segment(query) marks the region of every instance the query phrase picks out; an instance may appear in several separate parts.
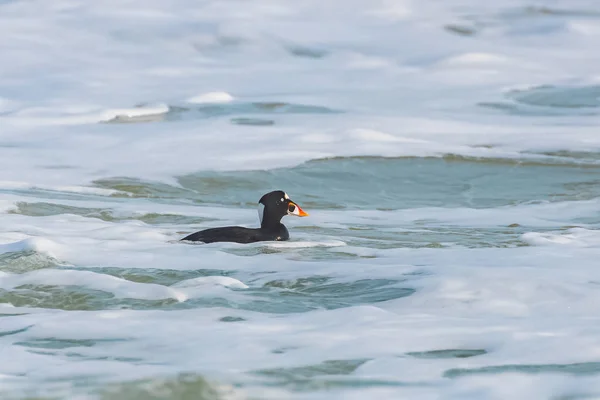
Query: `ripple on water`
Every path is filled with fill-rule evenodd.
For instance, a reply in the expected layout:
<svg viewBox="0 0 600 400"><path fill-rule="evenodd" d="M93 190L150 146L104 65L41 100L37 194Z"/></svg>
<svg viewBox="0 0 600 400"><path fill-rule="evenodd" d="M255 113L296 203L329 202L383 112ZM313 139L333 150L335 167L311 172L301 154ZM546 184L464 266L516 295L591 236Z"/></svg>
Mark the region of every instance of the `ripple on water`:
<svg viewBox="0 0 600 400"><path fill-rule="evenodd" d="M107 385L100 391L100 399L105 400L119 399L138 400L143 400L157 398L157 393L160 393L160 398L167 399L222 400L235 398L237 390L230 386L211 381L201 376L194 374L181 374L177 376L167 378L161 377L131 382Z"/></svg>
<svg viewBox="0 0 600 400"><path fill-rule="evenodd" d="M584 363L562 364L531 364L503 365L489 366L478 368L459 368L447 370L444 374L445 377L454 378L465 376L488 374L516 373L529 374L559 373L563 374L582 375L595 375L600 374L600 362L582 362Z"/></svg>
<svg viewBox="0 0 600 400"><path fill-rule="evenodd" d="M116 381L105 382L100 379L74 376L67 381L61 380L54 380L38 381L33 385L16 390L0 389L0 397L10 399L23 399L54 400L60 398L76 398L80 395L84 398L93 398L103 400L123 399L132 400L164 399L181 400L215 400L238 399L240 395L233 386L222 384L217 381L207 379L200 375L194 374L183 373L176 375L156 376L138 380L120 382ZM126 360L114 360L126 362Z"/></svg>
<svg viewBox="0 0 600 400"><path fill-rule="evenodd" d="M69 339L47 338L38 338L29 340L17 342L13 343L16 345L30 348L34 348L51 350L56 349L67 349L81 347L91 347L108 343L112 343L125 342L132 339L125 339L127 338L119 339Z"/></svg>
<svg viewBox="0 0 600 400"><path fill-rule="evenodd" d="M526 104L544 107L565 108L596 108L600 107L600 86L596 85L576 87L571 87L547 85L535 87L523 90L516 90L509 93L509 96L518 102Z"/></svg>
<svg viewBox="0 0 600 400"><path fill-rule="evenodd" d="M464 358L468 358L482 355L487 354L487 351L482 349L446 349L444 350L437 350L417 352L412 352L406 353L406 355L417 358L430 359L441 359Z"/></svg>
<svg viewBox="0 0 600 400"><path fill-rule="evenodd" d="M392 380L370 379L367 378L357 377L352 375L359 367L371 360L367 358L361 359L337 360L327 360L318 364L285 368L275 368L252 371L253 374L267 379L266 385L279 387L283 386L295 391L304 392L318 390L342 388L377 387L384 387L427 386L423 383L407 382Z"/></svg>
<svg viewBox="0 0 600 400"><path fill-rule="evenodd" d="M318 364L313 365L289 368L264 369L255 372L256 374L286 380L294 380L300 378L309 378L324 375L345 375L350 374L370 359L354 359L352 360L328 360Z"/></svg>
<svg viewBox="0 0 600 400"><path fill-rule="evenodd" d="M133 212L128 214L111 208L81 207L71 206L63 204L44 202L17 202L13 210L7 212L11 214L19 214L29 216L52 216L64 214L71 214L89 218L95 218L109 222L134 220L141 221L150 225L163 224L199 224L215 220L211 218L164 213L137 213Z"/></svg>
<svg viewBox="0 0 600 400"><path fill-rule="evenodd" d="M581 116L591 116L600 114L600 85L578 86L543 85L525 89L513 90L505 94L510 102L483 102L479 103L480 106L506 112L513 115L532 116L566 116L570 115Z"/></svg>
<svg viewBox="0 0 600 400"><path fill-rule="evenodd" d="M233 124L237 125L256 126L271 126L275 124L275 121L270 119L250 118L233 118L229 121Z"/></svg>
<svg viewBox="0 0 600 400"><path fill-rule="evenodd" d="M312 277L292 280L277 280L266 282L262 289L251 290L255 296L271 299L271 302L263 301L254 303L259 311L266 312L284 312L288 310L292 312L303 312L318 309L334 309L381 302L411 296L417 290L405 286L404 281L384 279L365 279L352 282L338 283L332 282L326 277Z"/></svg>
<svg viewBox="0 0 600 400"><path fill-rule="evenodd" d="M72 279L94 279L87 285L78 285L68 282L63 285L32 282L39 279L34 276L24 280L19 286L0 289L0 303L7 303L17 307L33 307L68 310L134 309L138 310L158 309L183 309L203 307L222 307L241 310L280 314L304 312L319 309L334 309L387 301L412 295L415 291L406 280L378 279L365 279L349 282L332 282L330 277L315 276L290 280L269 280L261 286L253 286L239 290L236 296L229 296L227 292L205 290L189 298L180 299L178 294L172 291L178 289L178 284L203 277L234 277L237 271L205 270L186 271L150 269L92 268L83 271L80 267ZM60 268L56 271L70 273L71 269ZM120 278L119 282L113 282L113 277ZM112 292L115 287L123 292ZM227 291L236 291L235 287Z"/></svg>
<svg viewBox="0 0 600 400"><path fill-rule="evenodd" d="M147 309L162 308L179 303L175 299L153 300L123 299L116 299L112 293L78 286L67 286L37 285L27 284L10 290L0 289L0 303L8 303L15 307L30 307L51 309L72 310L98 310L116 308Z"/></svg>
<svg viewBox="0 0 600 400"><path fill-rule="evenodd" d="M171 224L175 225L190 224L200 224L216 220L213 218L191 216L180 214L158 213L153 212L147 213L142 213L134 212L126 213L113 209L119 207L116 205L112 205L113 208L79 207L62 204L43 202L25 202L21 201L16 203L15 208L7 212L10 214L19 214L34 217L42 217L66 214L70 214L77 215L88 218L96 218L107 222L130 221L140 221L150 225Z"/></svg>
<svg viewBox="0 0 600 400"><path fill-rule="evenodd" d="M187 198L194 195L192 191L179 187L160 182L145 181L137 178L118 177L95 180L93 183L96 187L113 189L117 191L113 196L118 197L135 197L176 199L181 198Z"/></svg>
<svg viewBox="0 0 600 400"><path fill-rule="evenodd" d="M156 109L146 109L139 107L121 110L111 110L107 112L112 116L107 120L102 119L100 123L144 123L202 119L224 117L231 117L231 123L241 125L258 126L272 125L276 122L269 117L277 115L304 114L337 114L343 111L319 105L300 104L278 101L259 101L253 102L229 101L227 102L209 102L202 104L171 105Z"/></svg>
<svg viewBox="0 0 600 400"><path fill-rule="evenodd" d="M523 36L536 35L568 29L568 22L580 19L587 20L600 18L600 12L593 8L576 8L574 4L570 4L568 8L561 8L544 5L536 5L499 7L490 12L471 13L460 15L458 21L445 27L451 33L467 36L471 34L479 34L488 30L501 29L509 34Z"/></svg>

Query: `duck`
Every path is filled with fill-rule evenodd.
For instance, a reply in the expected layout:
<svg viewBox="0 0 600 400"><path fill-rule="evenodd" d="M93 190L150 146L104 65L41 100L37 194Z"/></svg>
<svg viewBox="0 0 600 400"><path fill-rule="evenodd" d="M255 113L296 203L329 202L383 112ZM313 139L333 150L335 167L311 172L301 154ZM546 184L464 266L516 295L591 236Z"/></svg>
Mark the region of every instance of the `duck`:
<svg viewBox="0 0 600 400"><path fill-rule="evenodd" d="M290 215L300 217L305 217L309 215L282 190L276 190L265 194L261 197L258 203L259 211L260 228L249 228L238 226L232 226L212 228L193 233L181 239L181 241L201 242L205 243L224 242L232 242L245 244L263 241L285 241L289 240L289 233L286 227L281 223L281 219L285 216Z"/></svg>

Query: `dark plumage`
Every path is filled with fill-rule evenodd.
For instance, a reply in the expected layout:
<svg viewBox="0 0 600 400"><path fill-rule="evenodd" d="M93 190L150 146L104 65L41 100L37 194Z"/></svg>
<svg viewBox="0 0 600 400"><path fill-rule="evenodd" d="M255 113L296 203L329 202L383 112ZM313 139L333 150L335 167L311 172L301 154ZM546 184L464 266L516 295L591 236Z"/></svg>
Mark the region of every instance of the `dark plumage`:
<svg viewBox="0 0 600 400"><path fill-rule="evenodd" d="M251 243L261 241L284 241L289 239L289 233L286 227L280 222L283 217L287 215L293 215L302 217L308 215L297 204L290 200L288 196L285 192L278 190L266 194L258 201L263 210L259 209L259 216L261 223L261 228L248 228L236 226L212 228L190 234L181 240L190 241L197 241L207 243L222 242Z"/></svg>

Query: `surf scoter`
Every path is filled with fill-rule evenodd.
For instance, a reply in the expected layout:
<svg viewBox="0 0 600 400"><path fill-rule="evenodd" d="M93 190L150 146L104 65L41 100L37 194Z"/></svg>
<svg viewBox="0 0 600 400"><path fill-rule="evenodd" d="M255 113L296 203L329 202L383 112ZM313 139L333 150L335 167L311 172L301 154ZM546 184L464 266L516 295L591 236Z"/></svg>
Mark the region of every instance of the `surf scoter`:
<svg viewBox="0 0 600 400"><path fill-rule="evenodd" d="M289 234L287 228L280 222L283 217L287 215L293 215L301 217L309 215L302 210L300 206L293 202L285 192L279 190L265 194L259 201L259 217L261 224L260 228L255 229L235 226L208 229L191 234L180 240L191 241L198 241L206 243L221 242L251 243L261 241L284 241L289 239Z"/></svg>

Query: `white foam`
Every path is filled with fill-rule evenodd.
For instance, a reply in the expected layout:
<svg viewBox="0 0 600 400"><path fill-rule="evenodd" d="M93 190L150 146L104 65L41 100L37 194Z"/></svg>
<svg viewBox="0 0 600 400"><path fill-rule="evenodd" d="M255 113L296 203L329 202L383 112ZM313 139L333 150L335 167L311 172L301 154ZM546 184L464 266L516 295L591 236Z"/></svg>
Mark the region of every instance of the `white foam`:
<svg viewBox="0 0 600 400"><path fill-rule="evenodd" d="M584 247L598 247L600 244L600 231L581 228L572 228L560 233L555 232L545 233L533 232L529 232L522 235L522 240L530 245L541 246L553 246Z"/></svg>
<svg viewBox="0 0 600 400"><path fill-rule="evenodd" d="M0 97L0 113L8 113L14 110L17 106L16 102L10 100L2 97Z"/></svg>
<svg viewBox="0 0 600 400"><path fill-rule="evenodd" d="M117 120L125 122L140 119L159 116L165 114L169 111L169 106L165 104L159 104L157 105L132 108L114 109L107 110L103 112L100 121L110 121Z"/></svg>
<svg viewBox="0 0 600 400"><path fill-rule="evenodd" d="M327 240L323 241L290 241L274 242L270 242L266 245L269 247L276 248L301 248L324 247L334 247L345 246L346 244L345 242L337 240Z"/></svg>
<svg viewBox="0 0 600 400"><path fill-rule="evenodd" d="M471 67L488 66L499 65L512 62L512 61L501 55L490 53L467 53L451 57L445 60L441 63L442 65L453 66Z"/></svg>
<svg viewBox="0 0 600 400"><path fill-rule="evenodd" d="M596 0L557 0L538 8L525 0L486 2L474 0L423 1L347 0L289 2L265 0L248 2L139 0L91 2L30 0L0 2L0 160L0 254L33 251L56 259L72 268L0 273L2 293L0 338L2 390L32 390L25 397L76 398L78 385L102 376L103 389L114 381L137 379L154 381L183 372L235 383L255 399L399 399L591 398L600 392L598 377L554 372L528 375L514 371L445 378L446 371L512 365L567 364L599 361L600 355L598 199L474 208L420 207L396 211L316 209L306 221L289 221L292 242L190 246L177 240L195 229L228 225L256 226L256 216L246 209L204 206L185 199L139 199L114 190L91 187L91 181L121 176L167 182L194 171L253 170L291 166L316 158L344 156L440 156L448 153L475 157L599 164L592 153L599 150L598 107L559 107L524 105L512 96L515 89L530 90L545 85L589 88L592 97L599 80L597 5ZM42 292L27 304L31 288L24 285L74 286L115 296L116 308L90 311L46 309ZM173 285L134 282L103 273L101 268L185 271L190 278ZM337 376L320 367L307 369L312 375L274 387L273 376L254 374L256 370L341 365L346 360L367 360L356 368L342 366ZM487 353L467 358L421 358L407 353L447 349L483 349ZM70 214L30 216L20 202L82 208ZM134 218L151 213L198 217L205 222L150 224ZM171 299L187 303L165 309L125 310L126 299L145 301ZM274 126L232 124L231 119L258 113ZM428 248L425 237L440 230L459 239L441 238L444 248ZM349 228L364 225L394 239L378 241ZM64 393L36 393L49 381L65 386ZM558 150L584 153L578 157L531 154ZM38 268L35 257L24 257L22 267ZM39 348L54 340L65 347ZM503 239L487 241L489 232Z"/></svg>
<svg viewBox="0 0 600 400"><path fill-rule="evenodd" d="M596 36L600 35L600 28L595 20L581 20L579 21L573 21L568 23L568 27L576 33L581 34L588 36Z"/></svg>
<svg viewBox="0 0 600 400"><path fill-rule="evenodd" d="M192 288L200 286L209 285L217 285L227 287L229 288L244 289L248 288L248 286L242 282L234 278L223 276L207 276L205 277L193 278L176 283L171 287L182 288Z"/></svg>
<svg viewBox="0 0 600 400"><path fill-rule="evenodd" d="M169 106L165 104L151 105L127 108L110 108L102 110L85 108L81 109L71 107L55 109L56 108L26 109L22 110L9 116L7 120L9 123L23 128L45 126L65 126L91 124L102 122L127 122L160 121L169 110Z"/></svg>
<svg viewBox="0 0 600 400"><path fill-rule="evenodd" d="M375 16L386 20L395 21L399 21L404 20L411 15L412 9L410 1L405 0L401 1L384 1L374 9L368 13Z"/></svg>
<svg viewBox="0 0 600 400"><path fill-rule="evenodd" d="M469 25L453 3L367 2L356 0L340 20L338 4L322 7L312 0L304 7L260 2L225 10L214 2L187 5L169 11L158 1L145 3L141 14L136 1L109 11L99 5L91 5L67 23L57 23L62 17L61 7L43 7L49 18L43 20L33 4L6 5L2 24L0 47L11 63L0 68L0 95L4 112L2 137L28 147L28 158L0 146L2 159L13 168L0 170L0 180L29 182L36 185L87 185L93 178L124 175L163 180L202 169L226 170L268 168L294 165L313 158L350 155L435 156L450 153L474 156L509 158L523 157L525 151L568 150L579 151L600 150L600 142L591 119L579 120L566 135L564 127L539 117L522 118L501 113L481 112L478 102L503 102L506 88L572 82L582 85L592 85L597 75L592 19L567 15L557 16L552 31L523 22L529 17L521 0L513 0L510 5L489 6L469 1L477 29L468 39L460 38L444 29L448 24ZM168 127L161 124L96 124L103 121L162 121L171 110L169 104L187 103L227 103L238 99L244 106L255 101L278 102L310 99L309 105L326 104L344 114L311 114L309 118L277 112L277 136L271 128L230 124L230 116L207 118L189 110ZM308 49L324 49L324 54L312 60L289 53L286 49L295 45ZM504 8L516 9L515 22L531 30L512 32L501 22L511 18ZM223 88L190 96L190 84ZM40 175L38 165L77 167ZM69 77L64 89L46 71L59 71ZM391 44L389 37L419 37L419 44L413 41ZM481 21L494 15L500 20L496 29ZM60 41L61 46L52 46L56 37L78 37L76 41ZM131 30L131 18L143 25L142 31ZM567 55L543 50L559 46ZM569 56L577 57L576 70L566 74L574 68ZM1 89L18 83L18 90ZM80 23L88 28L82 36ZM182 9L201 10L184 14Z"/></svg>
<svg viewBox="0 0 600 400"><path fill-rule="evenodd" d="M224 92L210 92L202 94L187 99L187 102L196 104L215 103L225 103L232 102L235 98L228 93Z"/></svg>
<svg viewBox="0 0 600 400"><path fill-rule="evenodd" d="M311 216L311 220L332 227L344 227L348 224L374 224L380 227L390 227L401 231L403 224L427 221L427 226L451 225L458 226L481 227L508 226L516 223L523 226L552 227L569 224L575 219L594 216L600 203L600 199L586 201L544 202L537 204L523 204L490 208L480 208L456 207L452 208L438 207L429 207L405 209L389 211L363 210L356 210L351 213L340 211L323 211Z"/></svg>

